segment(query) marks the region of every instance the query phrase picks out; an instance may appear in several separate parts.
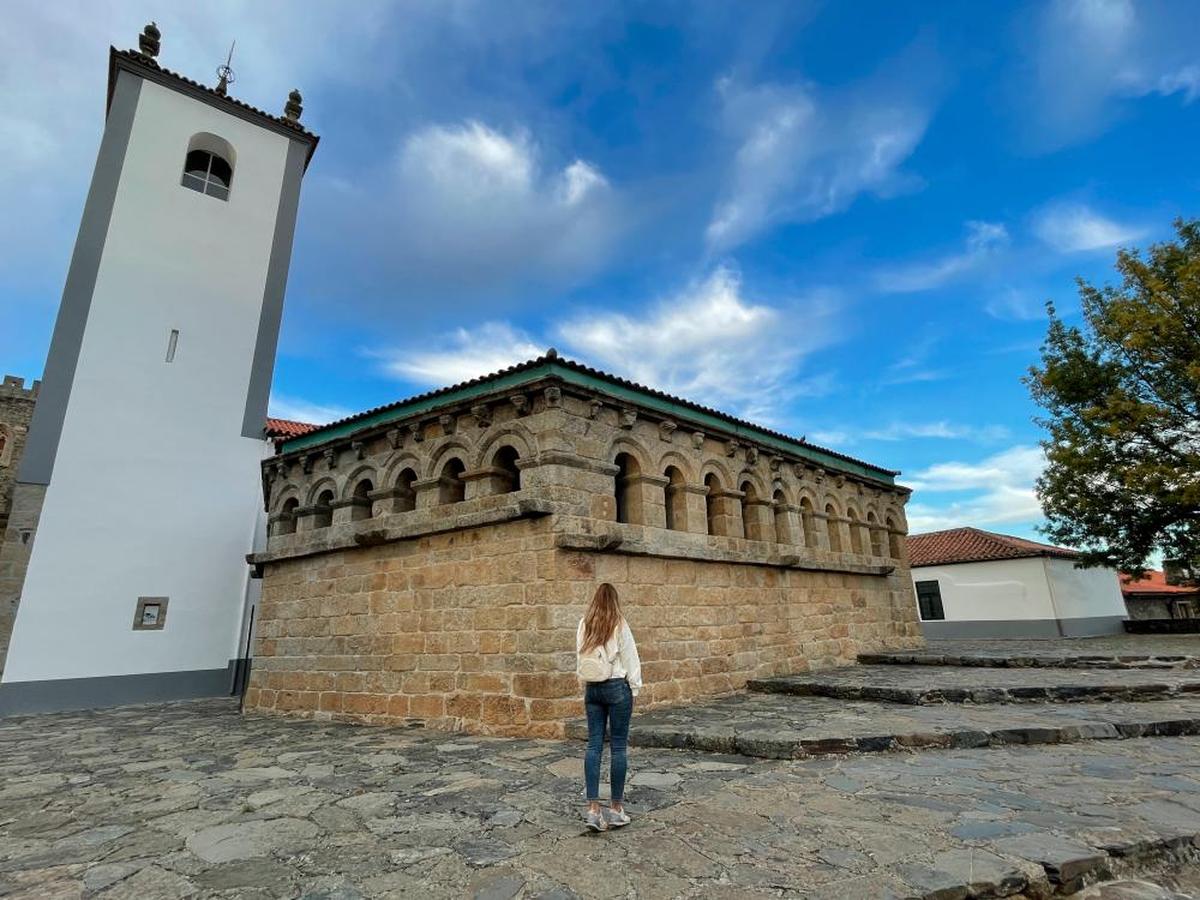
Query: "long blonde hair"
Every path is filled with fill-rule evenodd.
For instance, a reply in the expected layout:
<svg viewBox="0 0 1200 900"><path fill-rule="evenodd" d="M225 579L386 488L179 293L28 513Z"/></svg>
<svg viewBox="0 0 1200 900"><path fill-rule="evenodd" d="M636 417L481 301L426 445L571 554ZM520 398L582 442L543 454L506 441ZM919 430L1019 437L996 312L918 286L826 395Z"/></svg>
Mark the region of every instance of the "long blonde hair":
<svg viewBox="0 0 1200 900"><path fill-rule="evenodd" d="M584 616L584 632L581 651L587 653L607 643L620 625L623 619L616 590L611 583L601 583L597 588Z"/></svg>

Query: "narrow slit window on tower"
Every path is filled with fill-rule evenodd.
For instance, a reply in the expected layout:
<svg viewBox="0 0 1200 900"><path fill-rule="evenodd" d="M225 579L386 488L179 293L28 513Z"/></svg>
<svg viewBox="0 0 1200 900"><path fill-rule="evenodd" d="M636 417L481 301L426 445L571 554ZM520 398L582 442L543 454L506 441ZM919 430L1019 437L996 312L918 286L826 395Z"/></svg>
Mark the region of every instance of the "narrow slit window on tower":
<svg viewBox="0 0 1200 900"><path fill-rule="evenodd" d="M232 178L232 165L220 155L204 150L196 149L187 152L181 184L191 189L222 200L228 199Z"/></svg>
<svg viewBox="0 0 1200 900"><path fill-rule="evenodd" d="M165 360L168 363L172 363L175 358L178 341L179 333L178 329L171 329L169 336Z"/></svg>

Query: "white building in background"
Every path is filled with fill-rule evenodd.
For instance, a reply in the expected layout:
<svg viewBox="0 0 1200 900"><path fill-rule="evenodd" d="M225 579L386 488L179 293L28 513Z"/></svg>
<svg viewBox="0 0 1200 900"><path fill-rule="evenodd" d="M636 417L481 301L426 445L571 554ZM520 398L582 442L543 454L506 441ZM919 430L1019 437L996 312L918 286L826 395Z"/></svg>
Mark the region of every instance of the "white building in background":
<svg viewBox="0 0 1200 900"><path fill-rule="evenodd" d="M925 637L935 639L1080 637L1122 633L1126 612L1117 572L1109 568L1077 568L1078 555L1075 551L973 528L961 528L911 536L907 538L910 565Z"/></svg>
<svg viewBox="0 0 1200 900"><path fill-rule="evenodd" d="M261 112L227 96L224 77L214 90L162 69L156 61L160 34L151 24L140 38L141 52L111 50L106 123L16 484L9 530L19 529L19 539L5 541L9 574L26 567L18 595L0 598L17 608L0 684L0 714L228 693L247 642L249 612L255 593L244 557L262 537L263 522L259 462L271 450L264 429L301 183L318 138L300 125L300 95L293 91L282 117Z"/></svg>

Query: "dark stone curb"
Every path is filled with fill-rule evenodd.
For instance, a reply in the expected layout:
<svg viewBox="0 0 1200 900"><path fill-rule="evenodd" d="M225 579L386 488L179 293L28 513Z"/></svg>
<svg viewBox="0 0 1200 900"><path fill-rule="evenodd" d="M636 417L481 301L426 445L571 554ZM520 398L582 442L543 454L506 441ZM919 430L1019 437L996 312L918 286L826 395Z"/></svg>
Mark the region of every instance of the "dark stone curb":
<svg viewBox="0 0 1200 900"><path fill-rule="evenodd" d="M633 725L629 731L630 746L688 750L774 759L797 759L822 756L885 752L905 750L961 749L993 746L1071 743L1098 740L1117 740L1148 737L1200 736L1200 718L1111 723L1098 722L1056 726L1029 726L989 730L967 729L959 731L848 737L805 738L776 729L758 731L716 726L701 726L691 729L677 727ZM572 721L566 725L566 738L587 740L586 722Z"/></svg>
<svg viewBox="0 0 1200 900"><path fill-rule="evenodd" d="M1183 669L1200 668L1200 657L1187 655L1083 654L1068 656L1049 655L1045 656L1023 655L1004 656L967 654L918 654L898 652L860 653L856 659L863 665L918 665L993 668L1091 668L1114 669Z"/></svg>
<svg viewBox="0 0 1200 900"><path fill-rule="evenodd" d="M919 689L872 685L834 684L805 679L802 675L765 679L753 679L747 682L747 689L754 692L826 697L844 700L880 701L908 705L927 705L949 703L1011 703L1121 701L1136 702L1176 698L1187 693L1200 693L1200 681L1180 684L1152 683L1133 685L1073 685Z"/></svg>

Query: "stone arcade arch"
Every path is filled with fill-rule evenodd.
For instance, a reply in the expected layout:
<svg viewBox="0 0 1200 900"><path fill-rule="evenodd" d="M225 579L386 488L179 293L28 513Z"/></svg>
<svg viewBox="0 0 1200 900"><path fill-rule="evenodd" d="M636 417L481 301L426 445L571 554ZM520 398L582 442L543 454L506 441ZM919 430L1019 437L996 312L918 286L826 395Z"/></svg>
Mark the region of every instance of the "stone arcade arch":
<svg viewBox="0 0 1200 900"><path fill-rule="evenodd" d="M613 461L619 470L615 478L616 519L619 523L641 524L643 520L643 513L641 499L638 489L638 478L641 473L641 467L636 458L629 452L619 452Z"/></svg>
<svg viewBox="0 0 1200 900"><path fill-rule="evenodd" d="M505 444L497 449L493 455L489 466L493 471L492 493L498 494L514 492L521 489L521 474L517 464L520 457L519 451L510 444Z"/></svg>
<svg viewBox="0 0 1200 900"><path fill-rule="evenodd" d="M373 514L372 503L370 495L374 490L374 483L370 477L363 477L355 485L351 497L351 521L357 521L371 518Z"/></svg>

